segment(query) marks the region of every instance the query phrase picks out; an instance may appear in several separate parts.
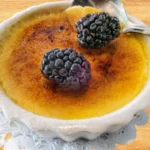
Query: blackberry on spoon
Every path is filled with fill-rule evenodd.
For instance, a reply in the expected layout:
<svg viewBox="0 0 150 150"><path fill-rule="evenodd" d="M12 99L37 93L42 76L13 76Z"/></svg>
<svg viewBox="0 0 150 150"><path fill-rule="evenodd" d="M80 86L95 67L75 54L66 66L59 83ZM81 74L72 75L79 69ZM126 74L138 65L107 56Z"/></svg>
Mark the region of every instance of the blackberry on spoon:
<svg viewBox="0 0 150 150"><path fill-rule="evenodd" d="M94 48L98 49L101 48L109 43L120 35L120 24L118 18L110 16L108 13L102 12L103 13L98 13L91 15L92 14L88 14L84 17L79 20L75 25L76 25L76 29L79 43L80 43L80 45L86 48Z"/></svg>

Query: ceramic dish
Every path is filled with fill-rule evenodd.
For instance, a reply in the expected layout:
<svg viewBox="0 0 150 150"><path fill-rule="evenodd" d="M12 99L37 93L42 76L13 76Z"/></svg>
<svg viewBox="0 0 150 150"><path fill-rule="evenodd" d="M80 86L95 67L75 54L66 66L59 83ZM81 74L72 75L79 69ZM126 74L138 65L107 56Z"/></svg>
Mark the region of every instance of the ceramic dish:
<svg viewBox="0 0 150 150"><path fill-rule="evenodd" d="M147 83L144 88L138 96L130 103L124 107L114 112L109 114L102 117L97 117L88 119L78 120L65 120L53 119L40 116L27 111L23 109L15 104L6 96L2 90L0 90L0 106L7 117L10 119L20 120L33 130L42 134L46 137L51 138L59 137L60 138L67 141L72 141L78 138L83 137L91 140L96 138L103 133L108 132L114 132L118 130L123 126L127 124L133 119L134 115L142 111L147 109L150 105L150 97L149 99L150 93L149 95L150 89L150 80L148 80ZM67 2L60 2L46 3L44 4L31 7L14 15L14 16L0 24L0 41L2 41L9 36L9 32L12 26L23 18L27 16L30 16L38 13L39 14L44 12L49 13L55 11L55 9L60 9L62 10L67 8L70 6L70 2L65 1ZM141 22L133 17L130 17L131 20L140 24ZM149 41L147 36L144 37L147 43ZM2 46L1 43L0 46Z"/></svg>

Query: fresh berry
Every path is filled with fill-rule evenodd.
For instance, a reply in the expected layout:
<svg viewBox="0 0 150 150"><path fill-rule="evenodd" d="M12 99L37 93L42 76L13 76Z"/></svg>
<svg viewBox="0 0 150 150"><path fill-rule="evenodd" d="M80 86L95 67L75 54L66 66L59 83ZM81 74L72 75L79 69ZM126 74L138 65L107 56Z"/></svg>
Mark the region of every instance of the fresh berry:
<svg viewBox="0 0 150 150"><path fill-rule="evenodd" d="M78 89L88 84L88 80L90 79L91 75L91 70L89 62L80 54L75 51L71 49L66 49L60 50L56 48L56 49L46 52L43 58L41 67L41 71L46 78L50 80L54 80L57 84L63 87L73 89Z"/></svg>
<svg viewBox="0 0 150 150"><path fill-rule="evenodd" d="M102 12L103 13L99 13L91 15L89 14L82 18L77 22L76 23L76 28L77 32L78 40L81 45L86 48L94 48L98 49L101 48L109 43L120 35L120 24L118 18L110 16L108 13Z"/></svg>

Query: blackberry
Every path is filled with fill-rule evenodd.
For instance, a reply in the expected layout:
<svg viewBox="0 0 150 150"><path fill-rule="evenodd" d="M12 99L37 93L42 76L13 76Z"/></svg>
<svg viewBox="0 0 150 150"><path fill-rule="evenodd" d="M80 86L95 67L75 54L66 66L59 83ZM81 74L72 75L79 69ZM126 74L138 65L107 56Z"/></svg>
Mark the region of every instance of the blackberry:
<svg viewBox="0 0 150 150"><path fill-rule="evenodd" d="M77 34L80 45L86 48L101 48L107 44L109 43L120 35L120 24L118 18L110 16L108 13L102 12L103 13L99 13L93 14L94 15L89 14L82 18L75 24L76 26Z"/></svg>
<svg viewBox="0 0 150 150"><path fill-rule="evenodd" d="M41 71L46 78L50 80L54 80L57 84L63 87L73 89L78 89L86 85L87 85L89 78L90 80L91 74L91 70L89 62L80 54L71 49L67 48L67 49L60 50L56 48L57 49L53 49L44 54L43 61L42 59Z"/></svg>

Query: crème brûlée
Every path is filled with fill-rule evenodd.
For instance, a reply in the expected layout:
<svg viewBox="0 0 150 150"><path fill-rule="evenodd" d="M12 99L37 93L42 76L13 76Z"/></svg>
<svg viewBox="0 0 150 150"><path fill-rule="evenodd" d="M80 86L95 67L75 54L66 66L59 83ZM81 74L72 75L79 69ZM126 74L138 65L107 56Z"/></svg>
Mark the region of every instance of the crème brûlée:
<svg viewBox="0 0 150 150"><path fill-rule="evenodd" d="M78 20L87 14L91 14L99 12L99 10L88 7L73 7L63 11L59 11L55 13L39 15L29 18L24 19L13 27L10 36L3 43L3 47L0 48L0 77L1 85L7 96L19 106L28 111L43 116L53 118L70 120L71 119L81 119L102 116L115 111L123 107L132 101L141 91L147 82L149 74L149 61L147 49L147 46L141 35L135 34L122 34L116 39L102 49L83 49L78 42L77 35L74 24ZM67 90L56 85L53 81L49 81L43 77L40 69L42 58L45 53L53 48L57 48L61 49L66 48L71 48L80 53L91 63L91 74L92 76L87 87L84 88L77 91Z"/></svg>

